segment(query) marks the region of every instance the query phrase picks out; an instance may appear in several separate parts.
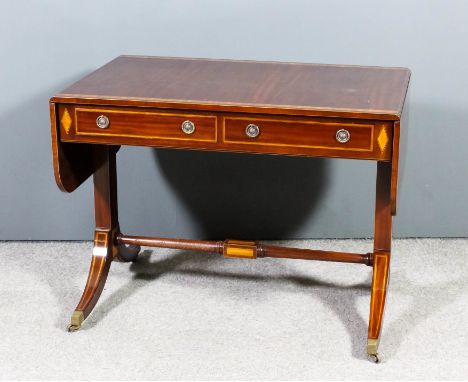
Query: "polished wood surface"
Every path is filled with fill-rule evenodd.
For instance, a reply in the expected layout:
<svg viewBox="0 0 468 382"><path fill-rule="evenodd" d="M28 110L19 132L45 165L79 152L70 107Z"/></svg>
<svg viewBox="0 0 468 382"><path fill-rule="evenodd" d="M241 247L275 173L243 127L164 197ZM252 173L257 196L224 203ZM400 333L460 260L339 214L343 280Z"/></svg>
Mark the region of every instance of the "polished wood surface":
<svg viewBox="0 0 468 382"><path fill-rule="evenodd" d="M74 109L75 130L69 130L69 134L63 134L64 141L76 140L81 141L92 141L102 137L117 138L120 142L124 142L125 138L129 138L129 142L138 141L146 139L156 143L165 141L200 142L217 142L217 119L215 115L206 115L198 113L164 112L156 112L149 110L142 111L137 109L125 110L113 108L101 108L82 107ZM192 134L187 134L182 131L181 124L189 119L197 127ZM96 124L96 120L101 114L108 117L110 121L109 127L105 129L99 128Z"/></svg>
<svg viewBox="0 0 468 382"><path fill-rule="evenodd" d="M95 164L96 170L93 177L94 181L95 225L95 233L94 244L91 263L88 277L83 294L72 316L71 324L68 330L73 331L79 329L83 320L88 316L96 304L103 290L114 254L114 233L118 228L118 220L117 201L115 151L111 148L97 146L93 148L93 160Z"/></svg>
<svg viewBox="0 0 468 382"><path fill-rule="evenodd" d="M387 122L359 120L347 120L332 118L286 118L254 115L246 117L231 116L223 117L223 147L237 151L273 153L314 156L386 160L390 158L391 149L387 146L391 139L391 124ZM259 126L260 134L255 138L248 137L245 132L246 128L250 123ZM350 134L350 140L344 144L337 141L336 134L342 129L346 129ZM386 145L380 146L378 142L378 138L383 129L386 129Z"/></svg>
<svg viewBox="0 0 468 382"><path fill-rule="evenodd" d="M120 234L117 238L119 243L131 245L137 245L153 247L199 251L206 252L221 253L222 249L222 242L214 241L190 240L186 239L164 238L151 237L133 236Z"/></svg>
<svg viewBox="0 0 468 382"><path fill-rule="evenodd" d="M91 312L95 306L104 288L112 261L117 258L121 261L131 261L135 259L140 247L134 246L132 251L128 247L123 248L124 256L119 256L119 250L122 246L116 241L116 237L119 233L117 194L116 149L112 147L100 146L94 146L92 158L96 169L93 177L94 181L95 227L94 245L88 278L81 298L72 316L69 331L79 330L83 321Z"/></svg>
<svg viewBox="0 0 468 382"><path fill-rule="evenodd" d="M399 163L406 155L406 148L408 132L408 125L409 105L405 103L400 121L394 121L394 135L392 151L392 155L391 194L390 196L391 200L391 207L392 215L395 216L397 212L397 199L399 179Z"/></svg>
<svg viewBox="0 0 468 382"><path fill-rule="evenodd" d="M229 240L221 241L207 241L167 238L132 236L120 234L117 237L117 243L138 246L143 246L190 250L222 254L227 257L255 258L260 257L268 257L311 260L356 263L371 265L371 258L370 254L364 254L344 252L327 251L285 247L268 245L250 241Z"/></svg>
<svg viewBox="0 0 468 382"><path fill-rule="evenodd" d="M391 183L392 167L391 163L385 162L378 162L377 167L376 192L375 218L374 227L374 246L372 258L373 270L373 275L371 289L371 295L369 325L368 330L368 353L376 355L379 342L383 318L390 265L391 244L392 236L392 215L391 192Z"/></svg>
<svg viewBox="0 0 468 382"><path fill-rule="evenodd" d="M52 141L52 147L53 167L55 179L58 186L63 192L72 192L82 184L87 179L94 173L94 167L92 151L92 146L85 144L75 145L64 142L60 137L59 121L57 121L58 111L58 105L50 102L51 135Z"/></svg>
<svg viewBox="0 0 468 382"><path fill-rule="evenodd" d="M401 114L410 74L407 68L396 68L248 61L155 57L133 56L121 56L56 95L51 102L67 103L142 106L205 110L287 114L335 116L398 120Z"/></svg>
<svg viewBox="0 0 468 382"><path fill-rule="evenodd" d="M377 361L390 267L392 227L392 216L396 214L399 168L403 152L400 142L405 140L407 125L405 101L410 75L408 69L335 65L127 56L120 56L52 98L50 105L54 173L58 185L63 191L72 192L92 174L94 180L96 225L94 246L89 275L82 298L72 316L70 330L77 330L94 307L103 289L112 261L136 261L140 245L217 253L227 257L250 259L269 257L343 262L365 264L373 267L367 351ZM372 253L365 254L282 247L242 240L206 241L166 238L131 236L121 234L118 218L116 165L115 157L120 145L148 146L187 149L373 160L377 162L374 247ZM194 131L183 131L182 124L187 121L193 124ZM109 123L99 126L97 119L102 116ZM256 134L248 133L248 125L257 128ZM346 140L339 133L345 131Z"/></svg>
<svg viewBox="0 0 468 382"><path fill-rule="evenodd" d="M254 114L241 116L231 113L213 113L173 110L156 111L148 108L107 107L60 105L58 108L61 142L91 143L201 149L205 150L311 156L334 157L356 159L389 160L392 152L391 144L392 140L393 122L356 119L328 118L321 117L273 116ZM335 136L340 129L345 129L351 134L348 142L340 143ZM191 134L185 134L180 127L185 120L194 123L195 131ZM246 127L254 123L261 131L254 139L246 134ZM97 126L96 119L103 114L109 121L109 126L104 129Z"/></svg>

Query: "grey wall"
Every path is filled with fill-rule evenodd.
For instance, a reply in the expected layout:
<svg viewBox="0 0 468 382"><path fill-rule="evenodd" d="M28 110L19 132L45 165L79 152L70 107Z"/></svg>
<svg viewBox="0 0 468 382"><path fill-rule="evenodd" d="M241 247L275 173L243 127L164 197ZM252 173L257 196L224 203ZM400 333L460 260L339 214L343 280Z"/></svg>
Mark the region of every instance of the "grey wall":
<svg viewBox="0 0 468 382"><path fill-rule="evenodd" d="M329 1L219 1L42 0L37 1L1 0L0 8L0 239L91 239L93 226L92 189L90 180L72 195L59 192L53 180L47 99L57 91L120 54L135 54L272 60L394 66L406 66L412 70L408 151L395 230L395 236L468 236L468 48L468 1ZM186 152L137 148L123 148L118 159L121 227L128 233L198 237L284 237L369 237L372 233L375 164L370 162Z"/></svg>

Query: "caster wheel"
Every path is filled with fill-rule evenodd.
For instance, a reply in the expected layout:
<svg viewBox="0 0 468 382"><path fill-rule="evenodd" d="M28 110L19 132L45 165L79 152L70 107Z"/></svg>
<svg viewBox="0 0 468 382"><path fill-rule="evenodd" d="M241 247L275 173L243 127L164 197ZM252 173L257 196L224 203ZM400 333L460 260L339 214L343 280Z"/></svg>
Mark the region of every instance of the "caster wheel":
<svg viewBox="0 0 468 382"><path fill-rule="evenodd" d="M377 354L370 354L368 355L370 360L372 361L370 362L376 363L376 364L381 362L381 359L379 355Z"/></svg>
<svg viewBox="0 0 468 382"><path fill-rule="evenodd" d="M141 247L137 245L126 245L122 244L118 246L118 252L115 258L115 260L122 262L136 262L138 259L138 254L140 253Z"/></svg>

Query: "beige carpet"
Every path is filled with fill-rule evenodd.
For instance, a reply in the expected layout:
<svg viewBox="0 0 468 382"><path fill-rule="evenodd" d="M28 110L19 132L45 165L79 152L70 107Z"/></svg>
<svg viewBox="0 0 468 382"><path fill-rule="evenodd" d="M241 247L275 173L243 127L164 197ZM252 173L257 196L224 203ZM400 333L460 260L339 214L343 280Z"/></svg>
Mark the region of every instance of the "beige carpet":
<svg viewBox="0 0 468 382"><path fill-rule="evenodd" d="M381 347L384 363L376 365L367 361L365 354L371 269L367 266L279 259L237 260L199 253L146 249L137 264L113 264L106 287L97 306L80 331L73 333L66 332L69 317L79 299L87 276L91 247L91 242L0 242L0 379L229 379L460 379L468 377L468 239L394 240L394 254ZM292 246L365 252L371 249L371 240L311 240L279 243Z"/></svg>

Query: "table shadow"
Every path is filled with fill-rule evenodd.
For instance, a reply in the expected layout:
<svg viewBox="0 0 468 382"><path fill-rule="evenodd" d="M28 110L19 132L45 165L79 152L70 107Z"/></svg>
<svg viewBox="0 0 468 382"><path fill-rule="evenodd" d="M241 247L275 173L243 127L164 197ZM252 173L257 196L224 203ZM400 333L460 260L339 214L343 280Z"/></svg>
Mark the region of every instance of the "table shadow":
<svg viewBox="0 0 468 382"><path fill-rule="evenodd" d="M342 323L348 334L351 345L351 355L357 359L367 359L366 350L368 321L367 316L363 318L358 310L358 300L366 297L370 299L371 270L369 266L366 282L346 285L325 281L315 277L292 276L286 261L278 261L275 265L281 275L246 274L234 271L227 272L212 270L226 260L218 255L202 253L181 251L157 260L151 259L151 254L155 251L145 250L136 262L129 265L133 276L126 284L101 301L96 307L81 330L90 330L112 310L148 284L169 273L214 279L235 279L241 289L245 287L241 283L256 281L256 293L265 294L270 290L289 289L299 286L310 288L311 296L319 299L323 305L329 308ZM384 361L394 357L405 339L418 325L439 312L460 296L456 293L447 293L447 288L454 287L458 290L468 289L468 265L461 272L456 279L431 285L417 285L409 280L404 271L392 272L389 292L412 297L412 302L396 317L391 317L391 321L384 325L382 335L381 351L384 355Z"/></svg>
<svg viewBox="0 0 468 382"><path fill-rule="evenodd" d="M146 250L140 254L138 261L130 265L130 270L133 274L132 279L98 304L83 326L81 330L91 330L114 309L148 284L167 274L174 274L223 280L234 279L239 283L239 288L243 288L242 283L247 282L260 282L255 284L257 293L266 295L271 290L290 289L296 286L308 287L312 296L320 299L342 322L349 335L353 357L360 359L366 359L365 348L367 337L367 321L363 320L357 309L357 299L370 294L370 272L367 282L346 286L324 281L314 277L291 276L286 263L278 261L275 265L284 276L280 275L246 274L233 271L228 272L209 269L209 266L216 269L216 263L227 261L218 255L212 254L181 251L163 259L152 260L151 256L154 251ZM332 293L333 298L329 299Z"/></svg>
<svg viewBox="0 0 468 382"><path fill-rule="evenodd" d="M326 191L329 181L328 160L320 158L290 157L266 155L188 151L165 149L154 149L155 161L161 173L181 202L190 212L197 226L197 237L205 239L287 239L296 236L295 231L312 215L322 196Z"/></svg>

